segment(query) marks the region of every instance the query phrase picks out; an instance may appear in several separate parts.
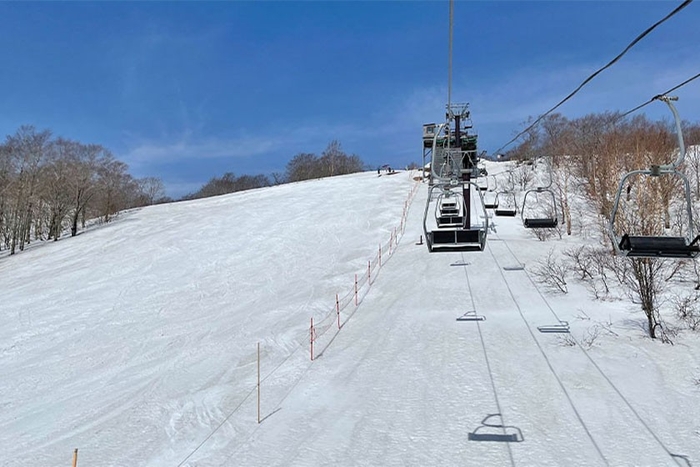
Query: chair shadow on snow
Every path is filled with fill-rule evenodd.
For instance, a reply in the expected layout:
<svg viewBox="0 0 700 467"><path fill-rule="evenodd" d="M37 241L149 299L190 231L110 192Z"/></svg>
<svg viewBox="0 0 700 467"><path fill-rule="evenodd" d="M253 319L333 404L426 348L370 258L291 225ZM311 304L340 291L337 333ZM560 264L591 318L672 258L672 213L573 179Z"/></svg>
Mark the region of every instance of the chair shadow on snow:
<svg viewBox="0 0 700 467"><path fill-rule="evenodd" d="M473 432L468 433L468 440L473 441L510 442L522 442L524 439L522 432L518 427L503 425L502 419L500 413L488 414L481 422L481 425L476 428ZM498 418L498 420L489 420L493 418Z"/></svg>
<svg viewBox="0 0 700 467"><path fill-rule="evenodd" d="M475 310L471 310L466 312L462 315L455 320L459 321L484 321L486 318L482 315L478 315L476 311Z"/></svg>

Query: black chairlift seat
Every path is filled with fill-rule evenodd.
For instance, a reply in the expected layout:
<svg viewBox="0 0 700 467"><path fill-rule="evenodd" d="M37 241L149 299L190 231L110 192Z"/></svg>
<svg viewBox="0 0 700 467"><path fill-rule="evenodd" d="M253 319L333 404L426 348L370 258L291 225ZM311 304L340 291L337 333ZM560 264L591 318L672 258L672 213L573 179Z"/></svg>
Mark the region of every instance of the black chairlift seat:
<svg viewBox="0 0 700 467"><path fill-rule="evenodd" d="M558 224L558 218L525 218L523 223L526 228L555 228Z"/></svg>
<svg viewBox="0 0 700 467"><path fill-rule="evenodd" d="M495 209L493 213L497 216L504 216L515 217L517 213L516 209L512 208L503 208L499 209Z"/></svg>
<svg viewBox="0 0 700 467"><path fill-rule="evenodd" d="M431 251L435 250L456 251L482 251L485 241L485 231L478 229L442 229L429 232L429 240L431 247Z"/></svg>
<svg viewBox="0 0 700 467"><path fill-rule="evenodd" d="M685 237L647 236L631 236L626 234L620 239L619 248L624 255L631 257L651 257L656 258L660 257L679 258L695 258L700 252L700 236L696 236L689 244Z"/></svg>
<svg viewBox="0 0 700 467"><path fill-rule="evenodd" d="M451 208L447 209L441 209L440 212L441 215L448 215L446 216L456 215L459 213L458 209L454 208Z"/></svg>
<svg viewBox="0 0 700 467"><path fill-rule="evenodd" d="M439 228L446 227L453 227L462 226L464 223L464 218L461 216L439 216L437 219L437 224Z"/></svg>
<svg viewBox="0 0 700 467"><path fill-rule="evenodd" d="M486 198L484 198L484 208L489 209L493 209L498 208L499 204L499 197L497 192L495 196L490 197L490 201L486 201Z"/></svg>

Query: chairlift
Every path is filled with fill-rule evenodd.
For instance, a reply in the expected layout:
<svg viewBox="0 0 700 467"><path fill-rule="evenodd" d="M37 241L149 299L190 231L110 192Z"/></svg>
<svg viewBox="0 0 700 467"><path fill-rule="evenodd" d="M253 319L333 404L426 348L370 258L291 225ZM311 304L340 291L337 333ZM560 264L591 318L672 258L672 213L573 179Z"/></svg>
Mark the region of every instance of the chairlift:
<svg viewBox="0 0 700 467"><path fill-rule="evenodd" d="M552 168L550 160L549 169L549 181L547 185L534 188L526 191L523 200L523 204L521 212L521 217L524 227L529 228L553 228L558 225L556 195L551 189L552 181ZM543 202L541 194L546 194L544 197L551 200L551 205ZM528 197L530 197L530 203L528 204Z"/></svg>
<svg viewBox="0 0 700 467"><path fill-rule="evenodd" d="M496 196L496 208L494 209L494 213L496 216L511 217L515 217L517 214L517 204L516 197L514 192L499 192ZM501 202L501 198L503 198L503 202Z"/></svg>
<svg viewBox="0 0 700 467"><path fill-rule="evenodd" d="M488 217L485 217L484 224L475 226L467 225L467 208L462 190L468 185L474 188L474 192L478 193L482 212L485 212L483 195L474 182L459 181L455 180L449 184L436 184L430 187L424 215L424 233L429 251L482 251L485 246L488 228ZM431 205L434 210L434 224L428 227ZM434 193L439 190L438 195Z"/></svg>
<svg viewBox="0 0 700 467"><path fill-rule="evenodd" d="M494 209L498 208L499 204L499 202L498 193L493 194L490 192L486 194L490 195L488 196L484 195L484 202L485 208L490 209Z"/></svg>
<svg viewBox="0 0 700 467"><path fill-rule="evenodd" d="M669 164L651 166L649 169L635 170L625 174L622 178L615 198L608 227L608 232L617 253L625 256L645 258L695 258L700 252L700 236L694 236L694 227L690 185L687 177L678 169L684 161L686 150L683 137L680 117L672 101L677 101L678 97L662 96L657 96L653 99L664 101L668 105L674 117L679 147L679 153L675 161ZM636 175L652 177L675 177L681 180L684 188L684 202L688 225L686 236L645 235L639 235L626 232L620 235L614 230L620 202L625 185L629 178Z"/></svg>

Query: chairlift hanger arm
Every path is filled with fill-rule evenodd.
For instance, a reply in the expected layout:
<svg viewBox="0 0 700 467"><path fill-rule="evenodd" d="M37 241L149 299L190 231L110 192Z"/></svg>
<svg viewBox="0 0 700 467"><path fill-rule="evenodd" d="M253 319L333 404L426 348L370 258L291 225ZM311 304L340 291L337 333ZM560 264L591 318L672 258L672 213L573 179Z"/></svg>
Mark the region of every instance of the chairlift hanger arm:
<svg viewBox="0 0 700 467"><path fill-rule="evenodd" d="M536 192L540 193L544 191L551 191L550 189L553 184L553 162L551 156L542 156L537 159L542 159L547 161L549 180L546 186L536 187ZM533 164L533 169L535 166Z"/></svg>
<svg viewBox="0 0 700 467"><path fill-rule="evenodd" d="M684 161L686 153L686 150L683 137L680 117L677 110L672 102L678 100L678 97L674 96L660 95L653 98L666 103L669 107L674 117L679 147L679 154L675 161L667 165L661 165L659 168L662 173L669 172L674 172Z"/></svg>
<svg viewBox="0 0 700 467"><path fill-rule="evenodd" d="M616 234L614 232L614 224L617 214L622 193L626 180L630 177L634 175L651 175L651 169L641 169L632 171L624 175L619 184L619 187L614 200L613 206L610 217L610 221L608 225L609 235L614 239L613 243L615 244L616 249L618 249L618 242Z"/></svg>

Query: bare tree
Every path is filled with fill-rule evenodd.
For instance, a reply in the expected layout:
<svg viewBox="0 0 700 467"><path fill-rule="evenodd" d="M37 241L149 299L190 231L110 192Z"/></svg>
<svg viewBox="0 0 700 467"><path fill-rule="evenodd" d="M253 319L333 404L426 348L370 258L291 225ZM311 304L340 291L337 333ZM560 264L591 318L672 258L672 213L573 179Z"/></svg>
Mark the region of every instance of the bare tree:
<svg viewBox="0 0 700 467"><path fill-rule="evenodd" d="M300 153L295 156L287 163L286 172L286 177L287 181L292 182L317 178L322 176L318 170L317 157L311 153Z"/></svg>
<svg viewBox="0 0 700 467"><path fill-rule="evenodd" d="M118 161L101 145L85 144L63 138L53 139L49 130L38 131L33 126L22 126L0 145L0 247L5 247L13 254L24 249L25 245L35 239L51 239L58 240L65 228L70 225L72 236L77 234L79 218L85 222L86 215L100 215L106 220L118 210L153 201L144 196L138 185L128 173L126 164ZM149 179L150 187L158 187L158 179ZM151 194L157 192L157 188L152 188Z"/></svg>
<svg viewBox="0 0 700 467"><path fill-rule="evenodd" d="M68 162L71 168L71 175L68 182L69 190L70 188L72 210L70 222L71 236L76 236L78 231L78 221L85 218L88 206L98 192L98 168L102 157L106 157L106 151L102 146L93 144L85 145L79 143L69 142L71 150Z"/></svg>
<svg viewBox="0 0 700 467"><path fill-rule="evenodd" d="M109 222L112 216L118 212L129 207L133 206L132 201L138 192L138 186L133 179L128 173L126 164L115 159L109 152L105 150L97 168L97 179L96 184L97 192L95 198L95 213L105 222Z"/></svg>
<svg viewBox="0 0 700 467"><path fill-rule="evenodd" d="M229 171L221 177L214 177L211 179L196 192L186 196L185 199L196 199L203 198L241 191L270 186L270 181L265 175L243 175L239 177Z"/></svg>
<svg viewBox="0 0 700 467"><path fill-rule="evenodd" d="M298 154L287 164L285 178L289 182L305 180L316 178L354 173L364 170L364 164L358 155L348 155L344 153L339 142L335 140L331 141L320 157L310 153L302 153Z"/></svg>
<svg viewBox="0 0 700 467"><path fill-rule="evenodd" d="M324 176L333 176L338 174L341 172L341 168L345 155L342 149L340 142L336 140L332 140L328 145L324 151L322 152L318 162L322 167Z"/></svg>
<svg viewBox="0 0 700 467"><path fill-rule="evenodd" d="M48 238L57 241L61 234L64 220L70 211L72 199L68 181L71 175L70 158L70 153L73 149L71 143L65 140L59 139L51 143L43 173L40 196L45 205L48 212Z"/></svg>
<svg viewBox="0 0 700 467"><path fill-rule="evenodd" d="M38 185L43 161L51 135L49 131L37 132L33 126L22 126L15 134L7 137L5 146L16 172L13 183L9 185L9 192L14 201L10 205L9 225L10 233L9 243L10 254L15 254L17 249L22 250L30 240L31 227L36 213Z"/></svg>

